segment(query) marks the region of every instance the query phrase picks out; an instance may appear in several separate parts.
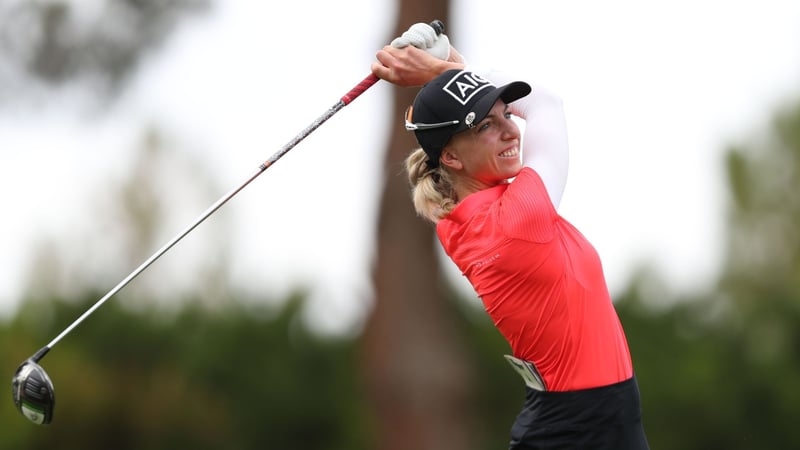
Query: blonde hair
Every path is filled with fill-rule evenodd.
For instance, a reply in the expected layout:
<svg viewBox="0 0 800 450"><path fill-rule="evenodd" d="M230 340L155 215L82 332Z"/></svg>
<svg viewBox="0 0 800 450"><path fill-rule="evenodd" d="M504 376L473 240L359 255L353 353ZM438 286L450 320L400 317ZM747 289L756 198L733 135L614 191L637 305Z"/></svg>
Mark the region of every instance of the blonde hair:
<svg viewBox="0 0 800 450"><path fill-rule="evenodd" d="M428 165L428 156L422 148L418 148L407 157L405 163L409 182L412 188L412 199L417 214L435 224L450 213L455 207L458 201L449 171L442 165L432 169Z"/></svg>

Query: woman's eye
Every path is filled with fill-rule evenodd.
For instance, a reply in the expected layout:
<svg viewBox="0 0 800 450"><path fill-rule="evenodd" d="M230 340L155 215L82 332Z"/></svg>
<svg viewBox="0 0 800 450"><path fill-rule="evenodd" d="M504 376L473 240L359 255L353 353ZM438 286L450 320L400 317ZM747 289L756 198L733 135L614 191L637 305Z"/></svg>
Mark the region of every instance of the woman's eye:
<svg viewBox="0 0 800 450"><path fill-rule="evenodd" d="M512 116L511 112L510 112L506 111L508 112L504 112L504 116L506 119L510 119Z"/></svg>

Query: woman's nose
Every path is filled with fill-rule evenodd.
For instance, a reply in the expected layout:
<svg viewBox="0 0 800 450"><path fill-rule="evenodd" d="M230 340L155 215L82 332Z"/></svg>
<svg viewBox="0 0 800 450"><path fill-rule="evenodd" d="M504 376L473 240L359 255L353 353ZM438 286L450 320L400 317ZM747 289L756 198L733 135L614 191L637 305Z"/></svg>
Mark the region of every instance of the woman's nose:
<svg viewBox="0 0 800 450"><path fill-rule="evenodd" d="M503 122L501 135L503 139L513 139L517 138L519 133L519 129L516 124L513 120L509 118Z"/></svg>

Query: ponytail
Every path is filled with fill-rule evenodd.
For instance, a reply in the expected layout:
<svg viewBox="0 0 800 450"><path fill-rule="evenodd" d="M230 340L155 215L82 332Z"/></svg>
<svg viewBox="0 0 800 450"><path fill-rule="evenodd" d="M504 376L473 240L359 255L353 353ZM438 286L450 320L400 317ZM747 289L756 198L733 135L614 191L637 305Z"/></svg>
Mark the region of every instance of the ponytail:
<svg viewBox="0 0 800 450"><path fill-rule="evenodd" d="M417 214L435 224L451 212L457 204L457 200L449 172L442 166L431 169L428 165L428 156L421 147L409 154L406 160L406 168L409 182L412 188L412 199Z"/></svg>

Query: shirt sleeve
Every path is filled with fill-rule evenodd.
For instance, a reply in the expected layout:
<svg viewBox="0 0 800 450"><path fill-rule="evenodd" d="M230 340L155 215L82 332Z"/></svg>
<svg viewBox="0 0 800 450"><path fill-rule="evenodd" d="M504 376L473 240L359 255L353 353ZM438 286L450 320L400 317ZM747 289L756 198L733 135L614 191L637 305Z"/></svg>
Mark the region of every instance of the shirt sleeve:
<svg viewBox="0 0 800 450"><path fill-rule="evenodd" d="M511 104L511 113L525 121L522 143L522 157L523 165L534 169L542 179L554 208L558 208L566 185L569 161L569 149L565 117L562 99L554 93L542 86L530 83L532 87L532 93L516 101ZM482 75L498 86L517 80L502 72L481 70L469 67L466 70L472 70Z"/></svg>

